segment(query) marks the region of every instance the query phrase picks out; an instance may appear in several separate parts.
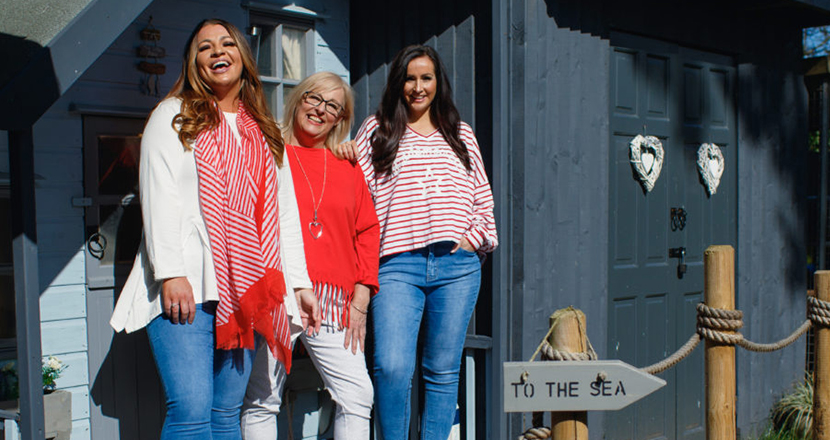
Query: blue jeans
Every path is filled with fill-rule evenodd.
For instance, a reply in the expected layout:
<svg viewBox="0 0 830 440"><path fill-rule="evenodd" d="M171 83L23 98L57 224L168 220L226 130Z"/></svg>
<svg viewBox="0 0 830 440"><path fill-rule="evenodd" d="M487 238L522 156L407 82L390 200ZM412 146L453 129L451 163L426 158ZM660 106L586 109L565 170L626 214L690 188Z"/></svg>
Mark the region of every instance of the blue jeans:
<svg viewBox="0 0 830 440"><path fill-rule="evenodd" d="M385 440L404 440L408 438L410 414L410 393L415 366L419 330L423 319L422 371L425 395L420 431L423 440L447 440L456 410L460 365L466 332L478 295L481 277L481 263L477 254L461 249L451 255L452 242L441 242L416 250L388 256L381 259L379 273L380 291L370 300L373 317L375 405L380 433Z"/></svg>
<svg viewBox="0 0 830 440"><path fill-rule="evenodd" d="M166 396L167 410L160 440L185 439L214 440L241 440L239 417L240 410L256 352L248 349L216 350L214 333L215 301L197 305L193 324L173 324L164 314L157 317L146 327L152 351Z"/></svg>

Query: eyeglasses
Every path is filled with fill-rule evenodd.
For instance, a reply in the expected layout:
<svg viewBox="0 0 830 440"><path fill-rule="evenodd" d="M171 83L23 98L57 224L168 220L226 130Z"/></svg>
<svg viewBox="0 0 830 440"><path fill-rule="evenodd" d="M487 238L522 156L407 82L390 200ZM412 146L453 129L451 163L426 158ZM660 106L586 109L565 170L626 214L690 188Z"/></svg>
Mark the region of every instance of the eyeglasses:
<svg viewBox="0 0 830 440"><path fill-rule="evenodd" d="M344 109L342 105L333 100L326 100L318 94L307 90L302 96L303 101L313 107L317 108L320 104L325 103L325 107L324 108L326 112L336 117L340 116Z"/></svg>

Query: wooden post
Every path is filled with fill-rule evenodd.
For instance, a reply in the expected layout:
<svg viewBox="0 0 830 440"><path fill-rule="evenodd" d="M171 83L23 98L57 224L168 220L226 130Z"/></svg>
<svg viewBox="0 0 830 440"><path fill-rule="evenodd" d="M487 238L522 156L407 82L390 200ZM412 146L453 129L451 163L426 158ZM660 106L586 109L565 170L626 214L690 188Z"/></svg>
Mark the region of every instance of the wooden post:
<svg viewBox="0 0 830 440"><path fill-rule="evenodd" d="M815 356L813 418L814 416L813 431L813 440L830 440L830 329L817 326L814 330L815 342ZM817 298L824 301L830 301L830 271L823 270L815 272L814 279Z"/></svg>
<svg viewBox="0 0 830 440"><path fill-rule="evenodd" d="M547 342L555 349L563 352L582 353L587 351L586 319L584 313L570 306L569 308L559 310L550 316L550 325L555 327L552 333ZM588 440L587 411L581 412L551 412L552 440Z"/></svg>
<svg viewBox="0 0 830 440"><path fill-rule="evenodd" d="M734 346L720 344L706 340L705 346L706 418L706 440L736 440L736 411L735 407L736 391L735 350ZM705 304L710 307L719 309L734 310L735 306L734 261L734 249L728 245L709 246L704 253L705 289Z"/></svg>

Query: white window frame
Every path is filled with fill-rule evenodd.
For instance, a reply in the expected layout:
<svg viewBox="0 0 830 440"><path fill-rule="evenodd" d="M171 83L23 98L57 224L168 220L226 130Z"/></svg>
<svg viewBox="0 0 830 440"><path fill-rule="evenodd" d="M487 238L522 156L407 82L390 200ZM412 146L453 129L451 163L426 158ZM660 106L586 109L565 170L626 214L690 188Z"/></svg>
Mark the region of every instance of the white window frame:
<svg viewBox="0 0 830 440"><path fill-rule="evenodd" d="M303 47L305 63L303 69L306 77L315 71L315 60L316 34L313 20L295 17L267 11L257 10L251 10L249 16L250 26L256 26L260 28L259 35L250 37L255 54L259 51L260 39L266 27L274 31L267 37L272 39L271 45L273 49L272 58L275 64L275 75L259 75L263 84L276 87L276 97L268 96L270 104L277 108L271 109L277 119L282 121L286 87L297 86L303 78L297 79L284 78L283 66L283 59L282 38L285 28L297 29L303 31Z"/></svg>

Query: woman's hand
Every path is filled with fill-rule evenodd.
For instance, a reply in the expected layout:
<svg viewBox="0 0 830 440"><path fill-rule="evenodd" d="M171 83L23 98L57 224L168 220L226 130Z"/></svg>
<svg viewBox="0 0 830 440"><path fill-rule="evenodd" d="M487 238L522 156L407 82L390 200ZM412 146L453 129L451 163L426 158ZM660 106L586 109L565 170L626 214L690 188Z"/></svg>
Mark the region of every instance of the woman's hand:
<svg viewBox="0 0 830 440"><path fill-rule="evenodd" d="M462 238L459 243L456 244L451 251L451 253L455 253L459 248L462 248L470 252L476 252L476 250L470 243L466 238L462 237Z"/></svg>
<svg viewBox="0 0 830 440"><path fill-rule="evenodd" d="M366 323L370 297L370 291L368 287L362 284L356 284L354 290L354 294L351 302L349 314L350 318L349 326L345 331L345 337L344 346L347 350L351 346L353 354L357 353L358 347L362 353L365 350Z"/></svg>
<svg viewBox="0 0 830 440"><path fill-rule="evenodd" d="M185 276L165 279L162 284L162 305L164 313L169 316L173 324L192 324L195 316L195 302L191 285Z"/></svg>
<svg viewBox="0 0 830 440"><path fill-rule="evenodd" d="M305 289L295 289L295 295L300 311L300 315L303 327L309 337L319 333L322 323L319 303L315 295L311 289L303 288Z"/></svg>
<svg viewBox="0 0 830 440"><path fill-rule="evenodd" d="M358 155L358 148L356 142L352 140L350 140L343 143L336 145L331 148L332 153L339 159L344 159L348 160L352 162L356 162Z"/></svg>

